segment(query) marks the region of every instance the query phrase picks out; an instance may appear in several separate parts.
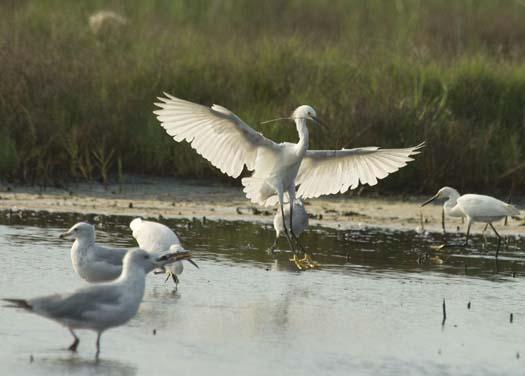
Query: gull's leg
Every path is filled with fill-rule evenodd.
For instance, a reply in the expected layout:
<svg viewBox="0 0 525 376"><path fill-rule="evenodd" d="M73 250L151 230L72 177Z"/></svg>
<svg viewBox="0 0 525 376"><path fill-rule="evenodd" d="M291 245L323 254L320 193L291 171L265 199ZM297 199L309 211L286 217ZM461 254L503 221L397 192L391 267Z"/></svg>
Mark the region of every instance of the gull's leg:
<svg viewBox="0 0 525 376"><path fill-rule="evenodd" d="M68 347L68 351L69 350L73 352L76 352L79 343L79 339L71 328L69 328L70 333L71 333L74 338L74 342Z"/></svg>
<svg viewBox="0 0 525 376"><path fill-rule="evenodd" d="M97 360L99 358L100 350L100 340L102 332L98 332L97 334L96 347L96 354L95 356Z"/></svg>
<svg viewBox="0 0 525 376"><path fill-rule="evenodd" d="M496 230L492 223L489 223L492 229L498 238L498 242L496 254L496 259L498 258L501 242L502 239L498 232Z"/></svg>

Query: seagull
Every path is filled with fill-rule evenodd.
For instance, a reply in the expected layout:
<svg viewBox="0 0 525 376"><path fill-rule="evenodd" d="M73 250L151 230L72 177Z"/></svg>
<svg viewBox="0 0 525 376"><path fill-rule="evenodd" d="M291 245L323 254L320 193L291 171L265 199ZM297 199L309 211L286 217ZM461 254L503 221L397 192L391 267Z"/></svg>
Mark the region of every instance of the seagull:
<svg viewBox="0 0 525 376"><path fill-rule="evenodd" d="M97 244L95 240L95 227L89 223L83 222L79 222L71 227L68 231L60 235L60 238L65 239L74 238L75 240L71 248L71 257L73 268L81 278L89 282L101 282L113 280L119 277L122 271L123 259L129 249L123 248L115 248L107 247ZM141 248L151 253L167 252L169 249L158 250L143 241L148 235L147 231L141 232L141 240L137 239L138 243ZM150 233L152 239L159 234L155 232ZM196 264L192 261L195 266Z"/></svg>
<svg viewBox="0 0 525 376"><path fill-rule="evenodd" d="M337 150L308 150L309 142L307 119L324 127L312 106L302 105L295 109L291 116L283 119L292 119L295 123L299 138L298 143L277 143L267 138L249 126L230 110L219 105L208 107L177 98L165 92L155 105L160 108L154 111L163 128L177 142L186 141L201 155L222 172L234 178L239 177L245 166L249 170L253 170L253 174L241 180L247 198L258 205L269 206L279 203L285 235L291 248L295 252L288 228L293 235L293 225L284 222L284 205L286 199L293 214L293 204L296 198L304 199L345 192L349 189L356 189L360 184L376 185L378 181L406 165L425 143L402 149L381 149L377 147L367 147Z"/></svg>
<svg viewBox="0 0 525 376"><path fill-rule="evenodd" d="M186 252L182 246L180 241L175 233L170 228L163 224L157 222L147 221L140 218L136 218L131 221L130 226L134 238L137 240L139 247L153 253L176 252ZM155 274L166 273L166 281L171 277L177 289L179 282L178 276L183 272L184 267L182 262L174 262L156 271ZM192 259L186 260L198 268L198 266Z"/></svg>
<svg viewBox="0 0 525 376"><path fill-rule="evenodd" d="M304 249L298 238L301 234L308 226L308 215L305 208L304 203L301 199L296 199L293 205L293 218L290 222L290 211L288 206L285 207L284 212L285 221L293 225L291 233L294 237L293 239L297 247L301 249L304 255L303 259L298 259L296 253L291 260L295 262L299 269L303 270L303 269L319 267L319 264L311 259ZM277 212L274 217L273 224L276 236L274 242L269 250L273 253L275 251L280 235L284 233L284 223L281 214Z"/></svg>
<svg viewBox="0 0 525 376"><path fill-rule="evenodd" d="M496 258L498 257L501 241L501 237L493 225L493 222L498 221L507 216L516 216L520 214L519 210L513 206L490 196L474 194L466 194L461 196L455 188L447 187L443 187L432 197L420 206L424 206L433 201L440 198L448 198L444 205L444 213L450 216L457 217L466 217L468 225L465 243L459 246L463 247L467 246L472 223L477 222L485 223L490 226L498 238L498 242L496 254ZM453 246L451 245L443 244L439 249Z"/></svg>
<svg viewBox="0 0 525 376"><path fill-rule="evenodd" d="M74 225L67 231L59 236L62 239L67 239L74 238L75 240L71 248L71 257L73 268L80 277L89 282L100 282L113 280L121 276L123 260L128 250L124 248L112 248L99 245L95 241L95 227L89 223L83 222L79 222Z"/></svg>
<svg viewBox="0 0 525 376"><path fill-rule="evenodd" d="M187 251L167 254L156 256L140 249L129 250L124 258L122 271L119 277L114 281L94 284L77 290L71 293L50 295L31 299L2 299L8 303L7 307L20 308L55 321L67 327L74 338L74 342L69 346L69 350L76 352L80 341L75 332L78 329L88 329L97 332L96 349L96 359L100 353L100 339L103 332L108 329L122 325L134 317L144 296L146 274L158 267L162 267L168 263L191 258L191 254Z"/></svg>

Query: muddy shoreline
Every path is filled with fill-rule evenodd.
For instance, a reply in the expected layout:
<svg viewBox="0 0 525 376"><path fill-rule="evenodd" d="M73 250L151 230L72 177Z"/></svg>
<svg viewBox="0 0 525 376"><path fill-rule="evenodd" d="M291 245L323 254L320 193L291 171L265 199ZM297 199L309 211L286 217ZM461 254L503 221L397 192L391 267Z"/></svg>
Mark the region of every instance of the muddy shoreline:
<svg viewBox="0 0 525 376"><path fill-rule="evenodd" d="M275 209L259 207L246 200L240 187L234 187L214 182L195 180L183 180L171 178L136 178L121 185L111 185L106 188L99 184L73 184L64 189L50 188L43 189L24 186L13 186L0 188L0 210L27 210L56 212L177 218L205 217L212 220L272 222ZM310 224L343 229L351 229L367 227L386 228L404 231L418 231L441 232L441 205L430 205L420 209L420 205L427 197L412 196L407 198L393 197L372 198L368 197L353 197L346 195L339 195L331 197L307 200L307 210L311 218ZM498 230L505 234L525 234L525 221L522 215L519 219L509 218L508 225L497 224ZM454 232L462 229L461 220L447 219L447 231ZM472 228L474 233L480 233L483 227L480 223ZM523 210L522 205L518 204L518 209Z"/></svg>

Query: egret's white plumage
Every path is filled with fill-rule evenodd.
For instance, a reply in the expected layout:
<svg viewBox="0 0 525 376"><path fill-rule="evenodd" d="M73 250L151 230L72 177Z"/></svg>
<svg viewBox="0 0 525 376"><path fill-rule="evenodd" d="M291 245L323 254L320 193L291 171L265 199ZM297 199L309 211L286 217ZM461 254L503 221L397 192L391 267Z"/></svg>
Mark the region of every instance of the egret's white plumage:
<svg viewBox="0 0 525 376"><path fill-rule="evenodd" d="M183 252L185 251L181 244L181 243L177 236L170 228L163 224L157 222L147 221L140 218L136 218L129 223L133 236L137 241L140 248L153 253L176 252ZM175 262L162 269L168 274L168 277L172 277L176 285L179 283L178 277L183 271L183 262Z"/></svg>
<svg viewBox="0 0 525 376"><path fill-rule="evenodd" d="M455 217L465 217L467 220L467 235L464 247L468 244L470 230L472 223L479 222L488 224L493 230L498 238L498 252L501 238L492 223L500 220L508 216L516 216L520 214L519 210L513 206L495 198L490 196L475 194L466 194L461 196L455 188L447 187L443 187L431 198L421 205L423 206L439 198L446 198L447 200L444 204L444 214Z"/></svg>
<svg viewBox="0 0 525 376"><path fill-rule="evenodd" d="M355 189L360 184L374 185L389 174L406 165L423 145L401 149L382 149L375 147L335 150L307 150L309 137L306 120L316 120L316 113L312 107L303 105L296 109L291 118L295 121L299 136L299 143L275 143L250 127L232 112L222 106L214 105L211 108L190 102L165 94L156 105L162 109L154 111L162 126L175 141L187 141L200 154L223 172L232 177L238 177L245 166L254 172L251 177L242 179L247 197L255 203L263 205L272 205L276 203L281 192L295 195L295 186L300 185L297 197L306 198L335 193L343 193L349 189Z"/></svg>
<svg viewBox="0 0 525 376"><path fill-rule="evenodd" d="M103 332L110 328L122 325L136 315L144 294L146 274L157 267L161 267L170 262L185 259L191 256L189 252L166 254L156 257L141 249L136 249L128 252L124 258L122 272L116 280L109 282L94 284L80 289L72 293L51 295L27 300L21 299L2 299L9 302L11 307L21 308L36 314L53 320L67 327L75 339L69 349L75 352L80 341L73 331L77 329L88 329L97 332L97 357L100 350L100 338Z"/></svg>
<svg viewBox="0 0 525 376"><path fill-rule="evenodd" d="M293 217L291 222L293 226L292 230L295 235L298 236L308 227L308 215L305 209L304 204L300 199L296 199L294 203L293 210ZM276 236L276 242L280 235L284 233L284 228L282 215L277 212L274 217L273 224ZM285 218L286 222L290 224L290 211L289 206L286 206L284 210Z"/></svg>
<svg viewBox="0 0 525 376"><path fill-rule="evenodd" d="M245 166L254 173L250 176L242 179L245 194L253 203L269 206L279 202L282 216L284 218L283 205L287 199L291 211L295 198L317 197L326 194L342 192L358 187L359 183L373 185L380 179L406 165L423 145L402 149L382 149L371 147L335 151L327 150L308 150L309 136L306 121L311 120L320 124L315 111L311 106L303 105L296 108L291 117L295 122L299 138L298 143L275 143L250 127L231 111L219 105L213 105L211 108L177 98L165 93L165 97L159 97L158 110L154 111L166 132L177 142L186 141L200 154L223 172L232 177L238 177ZM295 251L287 227L293 230L293 225L285 224L284 231L291 247ZM300 186L296 196L296 185Z"/></svg>

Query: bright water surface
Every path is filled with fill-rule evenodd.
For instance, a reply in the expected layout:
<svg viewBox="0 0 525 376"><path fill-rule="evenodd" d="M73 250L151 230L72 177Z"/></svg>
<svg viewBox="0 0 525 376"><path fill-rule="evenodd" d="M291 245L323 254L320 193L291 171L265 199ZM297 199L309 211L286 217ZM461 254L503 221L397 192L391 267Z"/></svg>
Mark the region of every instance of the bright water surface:
<svg viewBox="0 0 525 376"><path fill-rule="evenodd" d="M288 260L289 254L281 253L274 259L264 252L273 240L273 229L267 225L232 222L174 220L165 222L175 229L200 266L199 271L187 263L177 294L171 282L164 283L164 276L149 275L144 301L137 316L125 326L110 330L103 335L101 361L94 361L95 333L81 331L79 352L71 355L65 348L72 342L68 331L51 321L15 309L0 308L0 367L2 375L132 375L136 374L205 375L331 374L350 375L522 375L525 367L525 241L513 238L496 263L493 256L494 240L483 250L481 237L474 237L474 246L466 250L452 250L443 255L444 264L418 263L418 257L443 240L440 234L425 235L368 229L343 232L314 226L301 239L324 266L321 270L297 272ZM10 216L0 212L0 247L2 258L0 278L0 297L28 298L54 292L66 292L85 284L72 270L69 255L70 242L58 240L58 235L75 222L88 219L97 222L98 242L133 247L134 242L127 227L130 217L28 214ZM442 299L446 298L447 320L442 327ZM510 313L514 314L514 323L509 322ZM463 239L456 234L453 239L459 242Z"/></svg>

